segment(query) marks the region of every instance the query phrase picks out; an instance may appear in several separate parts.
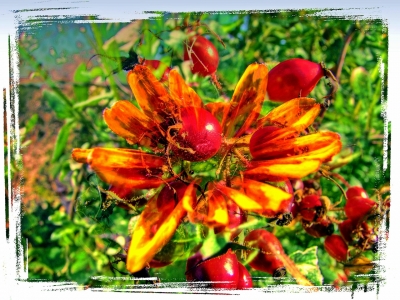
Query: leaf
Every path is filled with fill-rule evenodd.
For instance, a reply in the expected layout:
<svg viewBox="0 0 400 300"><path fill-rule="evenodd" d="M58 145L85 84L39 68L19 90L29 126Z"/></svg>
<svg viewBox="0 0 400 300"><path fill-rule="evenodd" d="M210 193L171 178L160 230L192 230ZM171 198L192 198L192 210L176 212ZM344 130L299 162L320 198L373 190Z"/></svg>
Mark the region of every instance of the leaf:
<svg viewBox="0 0 400 300"><path fill-rule="evenodd" d="M318 264L317 250L316 246L308 248L304 251L297 251L289 255L289 258L292 259L301 273L316 286L321 286L323 283L323 277Z"/></svg>
<svg viewBox="0 0 400 300"><path fill-rule="evenodd" d="M66 122L60 130L58 135L53 153L52 161L53 163L57 161L62 155L63 154L67 144L69 136L70 136L70 132L72 128L75 124L74 122Z"/></svg>
<svg viewBox="0 0 400 300"><path fill-rule="evenodd" d="M57 118L60 119L64 119L68 118L72 116L72 112L70 108L65 102L63 98L53 91L48 90L44 90L43 94L43 98L44 100L56 114Z"/></svg>
<svg viewBox="0 0 400 300"><path fill-rule="evenodd" d="M203 257L204 258L208 258L218 253L220 253L221 249L225 249L225 247L228 241L227 237L228 236L215 234L213 230L209 230L209 232L206 238L200 251Z"/></svg>
<svg viewBox="0 0 400 300"><path fill-rule="evenodd" d="M65 236L70 234L71 235L75 232L76 228L74 227L62 227L57 229L51 234L50 239L52 241L58 240L59 239Z"/></svg>
<svg viewBox="0 0 400 300"><path fill-rule="evenodd" d="M99 95L92 97L86 100L80 102L73 105L73 108L83 108L91 106L97 106L101 100L102 101L104 99L110 99L113 97L113 93L111 92L107 93L103 93Z"/></svg>
<svg viewBox="0 0 400 300"><path fill-rule="evenodd" d="M27 120L25 124L25 131L26 129L25 134L26 134L32 130L37 123L39 118L38 115L39 114L33 114L32 117Z"/></svg>
<svg viewBox="0 0 400 300"><path fill-rule="evenodd" d="M86 65L82 62L76 69L74 75L73 80L75 84L74 84L73 88L75 97L75 101L78 102L87 99L89 95L89 87L88 83L90 83L91 79L90 73L86 70Z"/></svg>

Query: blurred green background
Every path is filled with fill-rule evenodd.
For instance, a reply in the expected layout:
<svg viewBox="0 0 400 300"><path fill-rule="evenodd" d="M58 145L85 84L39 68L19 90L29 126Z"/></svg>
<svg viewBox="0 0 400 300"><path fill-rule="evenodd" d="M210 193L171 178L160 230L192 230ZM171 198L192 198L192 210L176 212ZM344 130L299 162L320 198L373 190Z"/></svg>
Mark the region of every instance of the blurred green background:
<svg viewBox="0 0 400 300"><path fill-rule="evenodd" d="M19 46L20 70L19 105L20 134L22 146L22 166L13 158L5 174L11 174L13 186L19 185L19 177L23 176L23 198L22 237L28 239L26 253L29 258L29 279L42 279L58 281L71 280L90 286L125 285L125 280L107 280L100 276L129 277L119 256L128 245L129 223L134 214L113 205L107 208L102 205L104 195L98 187L107 188L95 175L91 175L86 167L76 163L70 157L72 148L109 147L132 147L108 129L102 118L102 111L120 99L133 99L123 70L110 75L119 65L118 57L126 57L131 49L145 59L157 59L179 70L205 102L222 101L222 97L210 79L191 74L188 63L183 61L183 42L186 37L183 26L186 17L191 25L198 19L207 26L199 26L197 31L210 39L218 49L220 58L217 74L225 94L230 96L246 67L253 62L266 63L269 69L281 61L297 57L324 63L337 76L340 86L333 103L325 115L320 129L338 132L341 136L343 144L342 152L332 164L343 165L335 170L352 185L362 185L371 196L381 187L389 184L390 164L390 125L385 129L381 102L387 94L388 31L382 20L355 20L313 16L313 11L288 11L288 12L240 14L160 14L159 18L129 23L86 23L33 21L20 26ZM277 228L275 233L280 239L287 255L310 249L315 252L314 269L320 272L320 283L331 284L344 269L323 251L323 240L307 236L299 225L288 228ZM179 260L171 266L150 271L151 275L160 276L161 282L184 281L185 260ZM334 202L339 201L341 195L337 186L322 177L321 182L323 192ZM322 79L310 96L322 103L329 90L328 80ZM281 283L265 273L253 272L255 287ZM389 134L387 142L387 168L384 172L384 133ZM280 104L266 101L263 108L263 114ZM352 278L357 282L370 282L376 277ZM225 47L216 39L217 35L223 40ZM95 53L101 55L89 60ZM294 283L287 278L288 285Z"/></svg>

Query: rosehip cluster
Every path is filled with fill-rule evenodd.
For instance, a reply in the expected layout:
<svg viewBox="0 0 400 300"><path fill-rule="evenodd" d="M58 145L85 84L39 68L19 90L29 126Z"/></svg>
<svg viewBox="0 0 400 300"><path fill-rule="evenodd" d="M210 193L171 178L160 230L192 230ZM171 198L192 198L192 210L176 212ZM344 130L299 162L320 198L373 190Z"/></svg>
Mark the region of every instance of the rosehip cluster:
<svg viewBox="0 0 400 300"><path fill-rule="evenodd" d="M362 251L370 249L374 252L377 252L377 247L378 237L373 226L371 226L371 220L378 212L378 204L369 198L367 192L361 187L355 186L349 188L346 193L347 201L344 210L347 218L339 224L339 229L342 236L346 243L360 249Z"/></svg>

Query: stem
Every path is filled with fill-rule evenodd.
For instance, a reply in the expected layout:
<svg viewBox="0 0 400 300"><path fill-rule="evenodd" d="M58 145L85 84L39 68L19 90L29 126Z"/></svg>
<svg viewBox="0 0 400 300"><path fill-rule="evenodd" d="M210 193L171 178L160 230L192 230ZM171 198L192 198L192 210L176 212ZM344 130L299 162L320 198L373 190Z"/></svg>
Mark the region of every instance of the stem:
<svg viewBox="0 0 400 300"><path fill-rule="evenodd" d="M71 220L74 218L75 210L74 208L80 191L80 187L83 179L84 172L85 172L83 167L82 166L77 176L77 182L73 190L73 194L70 202L69 209L69 219Z"/></svg>
<svg viewBox="0 0 400 300"><path fill-rule="evenodd" d="M96 23L91 23L91 28L93 32L96 42L97 46L100 51L100 52L104 52L103 48L103 43L102 38L97 25ZM118 92L114 78L111 75L109 78L110 83L110 87L114 95L114 99L119 99ZM106 74L111 74L111 70L109 70L108 66L105 62L104 64L104 59L102 55L100 57L100 58L103 63L104 68L106 72ZM100 54L104 54L102 53L101 53Z"/></svg>
<svg viewBox="0 0 400 300"><path fill-rule="evenodd" d="M336 82L338 86L340 82L340 78L343 68L344 62L349 45L355 33L356 27L355 25L352 25L347 32L347 33L344 40L344 44L341 51L339 58L338 58L336 74L332 74L332 72L328 71L336 78ZM333 86L330 90L327 97L326 98L324 105L321 105L320 119L316 125L317 129L321 123L326 111L330 105L333 101L335 90L338 87ZM330 76L327 77L331 78Z"/></svg>
<svg viewBox="0 0 400 300"><path fill-rule="evenodd" d="M336 181L332 178L330 177L331 173L327 174L324 173L326 172L321 172L321 175L327 179L331 181L340 189L346 200L347 202L347 198L346 193L337 181ZM350 187L350 185L349 185L346 187Z"/></svg>
<svg viewBox="0 0 400 300"><path fill-rule="evenodd" d="M330 174L329 172L329 175L338 179L348 188L349 188L352 186L339 174L331 172Z"/></svg>

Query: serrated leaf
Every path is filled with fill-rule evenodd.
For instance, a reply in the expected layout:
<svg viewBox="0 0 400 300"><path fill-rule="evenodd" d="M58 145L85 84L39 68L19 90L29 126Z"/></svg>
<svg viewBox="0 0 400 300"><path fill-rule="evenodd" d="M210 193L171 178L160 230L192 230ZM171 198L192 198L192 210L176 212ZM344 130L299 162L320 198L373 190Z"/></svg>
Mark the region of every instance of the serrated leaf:
<svg viewBox="0 0 400 300"><path fill-rule="evenodd" d="M66 122L60 130L58 134L55 146L53 153L52 162L56 162L62 155L63 154L67 144L71 129L76 124L73 122Z"/></svg>
<svg viewBox="0 0 400 300"><path fill-rule="evenodd" d="M289 255L289 258L293 260L300 272L312 283L317 286L321 286L323 283L323 277L318 264L317 250L316 246L308 248L304 251L297 251Z"/></svg>

